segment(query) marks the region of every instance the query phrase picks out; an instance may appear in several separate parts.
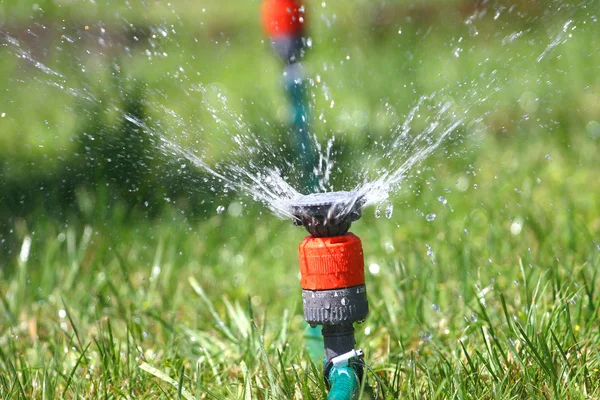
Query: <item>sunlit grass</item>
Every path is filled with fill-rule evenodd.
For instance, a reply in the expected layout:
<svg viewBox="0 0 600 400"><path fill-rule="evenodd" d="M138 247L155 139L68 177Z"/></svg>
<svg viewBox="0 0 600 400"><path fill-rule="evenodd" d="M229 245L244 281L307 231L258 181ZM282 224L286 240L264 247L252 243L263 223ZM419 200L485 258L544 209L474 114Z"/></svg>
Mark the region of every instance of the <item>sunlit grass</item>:
<svg viewBox="0 0 600 400"><path fill-rule="evenodd" d="M369 366L367 397L378 391L388 398L556 398L596 398L599 394L598 276L598 181L593 179L593 140L583 140L591 148L575 148L577 159L554 145L531 145L525 150L509 144L494 148L492 140L475 153L471 170L456 163L430 177L427 169L394 198L395 211L391 219L375 218L371 208L352 229L364 242L371 313L365 323L357 327L357 339ZM247 208L244 215L216 212L205 221L191 222L174 213L152 222L136 216L126 222L118 212L98 223L92 219L60 226L40 219L32 227L17 221L14 234L21 239L22 247L11 254L1 273L3 323L0 328L0 396L6 398L101 397L224 398L321 398L325 392L319 366L312 364L305 349L296 249L304 233L290 224ZM424 216L437 214L431 222Z"/></svg>
<svg viewBox="0 0 600 400"><path fill-rule="evenodd" d="M363 241L371 313L365 323L357 326L357 339L369 368L365 398L499 398L600 398L599 278L600 186L598 167L600 113L597 38L590 25L580 24L573 37L539 63L533 63L561 28L561 14L533 19L537 27L504 46L501 39L523 28L497 22L508 31L483 30L476 38L462 19L451 26L437 25L424 39L419 23L381 26L366 17L357 22L350 17L372 9L367 3L327 2L327 12L338 17L332 28L317 18L313 48L307 62L311 76L322 81L313 88L314 130L321 139L335 132L346 149L363 149L365 143L388 137L420 95L437 92L481 121L464 136L445 143L392 197L393 217L376 218L371 207L352 229ZM202 192L165 200L164 214L153 215L139 204L132 208L115 199L105 184L78 189L68 210L49 210L48 188L33 185L32 170L55 178L80 143L73 139L95 113L70 92L56 89L51 78L14 56L14 49L2 47L1 63L8 79L2 82L0 176L40 195L37 208L27 209L21 196L12 196L0 227L0 398L214 398L218 399L325 398L320 362L312 363L307 352L295 248L306 234L288 221L280 221L247 198L207 198L210 214L186 213L185 203ZM73 89L88 88L95 96L91 104L107 109L105 125L114 133L122 121L120 96L126 97L134 78L150 86L141 98L150 107L165 101L192 134L181 141L209 143L208 156L217 159L227 149L228 130L218 130L204 103L185 91L195 84L219 87L234 112L266 142L278 133L274 126L286 121L279 79L281 71L258 30L255 1L233 11L214 0L202 8L168 14L164 5L155 2L141 14L123 4L90 6L67 24L70 30L98 31L115 14L122 16L115 28L161 26L177 15L188 30L155 44L169 56L156 56L150 64L142 46L101 57L84 58L85 74L71 55L99 49L54 39L32 43L53 50L39 61L68 75ZM19 22L38 3L52 19L73 12L76 2L27 2L11 10L1 8L0 21ZM181 135L177 120L154 110L149 115L166 126L165 135ZM486 104L478 104L492 75L501 89ZM173 77L181 66L188 75L182 80ZM173 10L191 2L173 1ZM457 57L454 52L459 42L465 50ZM361 166L365 159L349 160ZM581 20L592 21L581 11Z"/></svg>

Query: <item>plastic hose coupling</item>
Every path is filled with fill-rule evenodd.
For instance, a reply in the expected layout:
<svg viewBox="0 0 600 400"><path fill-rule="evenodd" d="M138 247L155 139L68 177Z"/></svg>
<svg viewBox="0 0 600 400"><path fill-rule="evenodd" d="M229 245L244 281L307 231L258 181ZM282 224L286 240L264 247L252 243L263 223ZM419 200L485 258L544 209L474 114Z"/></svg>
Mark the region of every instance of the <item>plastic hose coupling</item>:
<svg viewBox="0 0 600 400"><path fill-rule="evenodd" d="M293 64L299 61L304 56L304 51L307 46L304 36L304 29L306 16L304 7L299 0L265 0L262 5L263 27L265 31L269 36L273 48L286 64Z"/></svg>
<svg viewBox="0 0 600 400"><path fill-rule="evenodd" d="M325 352L324 367L324 378L327 385L331 390L329 398L352 398L362 378L364 362L360 351L354 351L355 343L353 322L363 322L368 314L368 304L366 292L364 272L364 258L362 244L358 237L348 232L351 223L359 219L365 202L362 194L358 192L330 192L309 194L289 201L283 205L290 210L296 224L304 226L310 234L299 246L299 257L304 314L305 320L312 326L323 325L322 331ZM334 366L334 359L340 366Z"/></svg>
<svg viewBox="0 0 600 400"><path fill-rule="evenodd" d="M306 237L299 247L299 256L304 313L305 320L312 326L321 325L334 325L364 321L368 313L368 304L366 292L364 273L364 258L361 240L351 233L342 236L326 237Z"/></svg>
<svg viewBox="0 0 600 400"><path fill-rule="evenodd" d="M299 0L264 0L262 6L263 28L268 35L272 37L291 36L300 36L303 32L305 20L305 8Z"/></svg>

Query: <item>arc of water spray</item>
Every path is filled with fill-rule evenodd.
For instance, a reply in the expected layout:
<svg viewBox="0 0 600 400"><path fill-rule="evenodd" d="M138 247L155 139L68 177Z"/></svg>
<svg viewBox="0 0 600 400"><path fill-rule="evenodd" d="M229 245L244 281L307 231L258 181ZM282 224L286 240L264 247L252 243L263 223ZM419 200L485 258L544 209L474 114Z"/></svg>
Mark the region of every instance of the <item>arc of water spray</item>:
<svg viewBox="0 0 600 400"><path fill-rule="evenodd" d="M358 192L363 194L365 199L365 207L383 201L389 196L389 192L403 180L405 173L418 163L431 154L444 140L449 134L455 130L458 126L462 124L463 120L457 120L451 125L440 135L436 141L417 152L410 157L398 168L391 174L385 174L374 182L367 183L357 189Z"/></svg>
<svg viewBox="0 0 600 400"><path fill-rule="evenodd" d="M254 176L244 169L236 169L236 172L251 180L252 185L236 177L230 177L218 171L212 167L196 154L189 150L183 148L167 138L157 133L142 121L129 114L125 114L124 118L135 125L147 132L154 137L158 137L163 147L168 149L179 156L185 158L197 167L201 168L215 177L244 192L250 195L255 199L263 203L277 215L283 218L294 218L290 211L286 208L280 205L281 196L276 193L259 177ZM298 196L300 194L287 184L283 189L284 192L290 193L290 198ZM273 173L278 174L274 170Z"/></svg>
<svg viewBox="0 0 600 400"><path fill-rule="evenodd" d="M567 31L570 26L574 21L570 18L563 26L563 28L555 38L540 55L537 59L538 64L546 55L562 42L564 37L567 32Z"/></svg>

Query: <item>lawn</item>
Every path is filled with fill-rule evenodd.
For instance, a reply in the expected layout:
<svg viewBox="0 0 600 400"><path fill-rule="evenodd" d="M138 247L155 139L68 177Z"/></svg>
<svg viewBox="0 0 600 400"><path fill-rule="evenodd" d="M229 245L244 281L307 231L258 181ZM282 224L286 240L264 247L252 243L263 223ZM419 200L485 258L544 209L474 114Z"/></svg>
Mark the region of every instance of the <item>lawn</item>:
<svg viewBox="0 0 600 400"><path fill-rule="evenodd" d="M74 6L74 2L38 2L26 1L0 7L0 34L8 33L0 49L2 71L0 113L0 398L213 398L217 399L326 398L321 361L309 358L298 274L297 247L306 233L290 221L280 220L245 193L227 191L203 171L182 170L179 160L162 159L150 140L138 148L126 139L142 133L128 125L123 112L137 112L162 135L186 147L198 149L211 166L229 158L240 127L267 144L277 143L285 132L286 112L279 78L280 68L260 35L256 2L239 1L239 6L174 0L168 7L160 3ZM600 277L600 181L598 177L600 142L600 46L595 2L553 2L541 9L519 1L513 10L495 2L478 8L461 1L370 3L333 1L311 6L314 46L306 62L311 78L313 130L322 144L335 135L334 188L349 189L363 166L370 177L392 159L410 156L384 149L421 96L437 93L465 123L430 156L416 167L380 211L369 207L350 230L363 240L370 311L367 320L355 328L369 368L363 398L465 399L600 398ZM435 110L424 107L411 126L414 133L426 128ZM140 158L116 160L112 168L107 157L126 153ZM210 95L196 97L193 87L209 88ZM97 44L106 29L105 45ZM38 35L43 24L50 34ZM390 155L373 160L368 154Z"/></svg>

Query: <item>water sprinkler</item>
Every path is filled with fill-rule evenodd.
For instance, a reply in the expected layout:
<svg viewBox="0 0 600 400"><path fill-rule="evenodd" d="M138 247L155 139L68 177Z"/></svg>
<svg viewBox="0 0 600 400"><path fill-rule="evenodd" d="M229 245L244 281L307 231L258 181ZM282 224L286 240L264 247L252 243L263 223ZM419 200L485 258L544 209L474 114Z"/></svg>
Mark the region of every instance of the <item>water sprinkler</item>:
<svg viewBox="0 0 600 400"><path fill-rule="evenodd" d="M328 237L345 235L348 231L352 223L360 218L362 209L364 202L363 197L354 192L341 192L317 193L301 196L288 204L292 214L295 218L295 224L304 226L312 237Z"/></svg>
<svg viewBox="0 0 600 400"><path fill-rule="evenodd" d="M338 398L334 390L347 390L356 391L363 372L362 350L355 348L354 328L352 324L363 322L368 315L368 305L364 274L364 258L361 240L356 235L348 233L351 223L359 219L364 203L362 196L355 192L332 192L306 195L289 202L288 206L295 219L295 224L304 226L310 234L299 246L299 257L304 315L305 320L312 326L321 325L325 351L324 374L327 385L331 385L330 398ZM334 381L344 383L334 384Z"/></svg>
<svg viewBox="0 0 600 400"><path fill-rule="evenodd" d="M325 351L324 366L324 378L330 390L329 399L348 399L356 397L363 372L362 350L355 348L354 323L364 321L368 313L368 306L364 275L364 257L360 238L348 232L352 223L360 218L364 201L361 194L354 192L331 192L305 195L289 201L286 206L293 216L295 224L304 226L310 235L303 240L299 247L302 295L305 320L313 327L321 325ZM273 48L284 63L284 84L293 109L292 128L295 137L296 151L302 164L303 184L310 193L319 187L314 170L316 159L309 133L307 97L301 63L307 43L305 36L305 9L300 0L264 0L262 7L263 25Z"/></svg>

